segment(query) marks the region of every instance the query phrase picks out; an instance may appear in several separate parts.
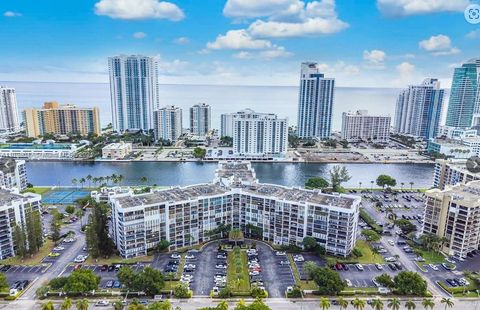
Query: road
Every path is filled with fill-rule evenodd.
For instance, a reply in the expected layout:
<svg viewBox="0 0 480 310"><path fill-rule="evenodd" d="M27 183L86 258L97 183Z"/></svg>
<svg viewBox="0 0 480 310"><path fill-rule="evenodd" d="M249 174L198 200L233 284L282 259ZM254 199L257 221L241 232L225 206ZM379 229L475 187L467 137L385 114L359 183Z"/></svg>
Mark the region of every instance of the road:
<svg viewBox="0 0 480 310"><path fill-rule="evenodd" d="M269 298L264 302L273 310L319 310L319 299L301 300L288 300L280 298ZM194 298L187 300L172 300L173 309L178 306L183 310L194 310L205 307L210 307L215 306L218 302L208 298ZM0 304L0 309L24 310L25 309L41 309L41 302L29 301L24 301L20 300L17 304ZM448 310L480 310L479 300L454 300L454 306ZM442 303L441 305L440 298L434 299L435 305L434 310L442 310L446 307ZM424 309L420 301L416 301L417 309ZM406 309L404 306L406 299L400 301L402 305L400 309ZM230 301L229 305L231 309L235 305L236 301ZM388 299L384 299L383 301L385 308L388 303ZM338 310L339 306L333 306L329 309ZM101 309L113 309L113 307L102 307ZM60 304L62 302L57 300L56 304ZM92 309L95 302L91 302ZM370 308L368 305L366 308Z"/></svg>
<svg viewBox="0 0 480 310"><path fill-rule="evenodd" d="M47 271L40 276L36 278L30 286L17 301L13 302L12 305L14 305L18 302L22 303L22 302L35 299L35 293L38 288L52 279L61 276L62 273L66 266L72 262L78 254L82 252L82 248L86 245L85 239L85 235L81 231L81 222L85 224L88 217L89 212L85 212L84 218L72 224L62 228L62 233L69 231L74 231L76 235L76 241L69 247L68 251L66 251L55 260Z"/></svg>

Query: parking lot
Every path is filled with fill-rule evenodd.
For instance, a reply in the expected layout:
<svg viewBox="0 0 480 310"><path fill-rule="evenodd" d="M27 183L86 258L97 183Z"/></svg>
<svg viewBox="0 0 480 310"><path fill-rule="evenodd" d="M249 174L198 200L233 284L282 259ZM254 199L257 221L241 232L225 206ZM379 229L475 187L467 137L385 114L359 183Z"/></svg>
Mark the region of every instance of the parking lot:
<svg viewBox="0 0 480 310"><path fill-rule="evenodd" d="M312 253L303 253L302 255L304 259L304 261L295 261L296 266L299 273L299 276L301 280L307 280L308 278L307 274L306 273L303 268L304 263L310 261L315 263L320 267L324 267L326 264L326 262L316 255Z"/></svg>
<svg viewBox="0 0 480 310"><path fill-rule="evenodd" d="M17 281L23 281L25 280L32 281L39 276L47 271L50 265L46 264L33 266L15 265L11 266L5 265L0 268L0 272L4 273L10 285Z"/></svg>

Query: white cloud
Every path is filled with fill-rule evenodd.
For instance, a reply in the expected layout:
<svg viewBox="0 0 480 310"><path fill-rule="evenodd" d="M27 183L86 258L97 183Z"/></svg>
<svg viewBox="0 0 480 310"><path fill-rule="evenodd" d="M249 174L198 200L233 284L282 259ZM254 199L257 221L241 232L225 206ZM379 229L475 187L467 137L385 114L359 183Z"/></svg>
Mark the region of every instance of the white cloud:
<svg viewBox="0 0 480 310"><path fill-rule="evenodd" d="M402 63L396 66L397 71L401 76L405 76L410 75L414 72L415 68L415 66L407 62L402 62Z"/></svg>
<svg viewBox="0 0 480 310"><path fill-rule="evenodd" d="M466 34L466 38L471 39L475 39L480 38L480 29L475 29L477 30L473 30Z"/></svg>
<svg viewBox="0 0 480 310"><path fill-rule="evenodd" d="M145 32L136 32L134 33L133 33L132 37L136 39L142 39L148 36L147 35Z"/></svg>
<svg viewBox="0 0 480 310"><path fill-rule="evenodd" d="M464 11L466 7L470 4L470 0L377 0L377 6L383 15L391 17L426 14L442 12L459 12Z"/></svg>
<svg viewBox="0 0 480 310"><path fill-rule="evenodd" d="M232 30L228 31L225 35L219 35L214 42L207 42L207 48L216 50L223 49L237 50L246 49L268 49L273 47L273 44L269 40L254 39L246 30L240 29L242 30Z"/></svg>
<svg viewBox="0 0 480 310"><path fill-rule="evenodd" d="M336 78L339 76L345 77L349 77L360 73L360 69L358 66L345 63L344 61L339 61L331 65L324 63L317 64L321 72L326 74L330 76L335 76Z"/></svg>
<svg viewBox="0 0 480 310"><path fill-rule="evenodd" d="M176 59L172 61L165 61L161 59L158 61L159 73L161 75L175 76L179 76L183 75L187 73L189 74L191 73L189 69L190 65L187 61L183 61L178 59Z"/></svg>
<svg viewBox="0 0 480 310"><path fill-rule="evenodd" d="M224 13L226 17L243 18L259 18L249 26L248 30L253 36L260 37L286 37L313 36L331 34L341 31L349 26L347 23L339 19L335 10L335 0L320 0L307 3L299 0L228 0L224 8Z"/></svg>
<svg viewBox="0 0 480 310"><path fill-rule="evenodd" d="M440 34L435 36L432 36L428 39L423 40L419 42L419 47L437 56L444 55L458 54L461 51L457 48L451 46L451 39L445 35Z"/></svg>
<svg viewBox="0 0 480 310"><path fill-rule="evenodd" d="M369 50L364 50L363 55L363 59L367 61L369 64L379 66L383 66L386 58L386 53L384 52L385 51L373 49L375 50L367 51Z"/></svg>
<svg viewBox="0 0 480 310"><path fill-rule="evenodd" d="M174 40L175 45L176 44L181 45L185 45L189 43L190 43L190 39L187 37L180 37Z"/></svg>
<svg viewBox="0 0 480 310"><path fill-rule="evenodd" d="M233 55L234 58L241 59L264 59L269 60L277 58L281 58L288 57L292 55L293 54L285 50L285 48L281 47L276 47L276 48L268 50L257 52L245 51L241 51Z"/></svg>
<svg viewBox="0 0 480 310"><path fill-rule="evenodd" d="M98 15L104 15L116 19L125 19L129 20L142 19L166 19L174 21L182 20L185 16L182 10L176 5L170 2L155 0L101 0L95 4L95 13Z"/></svg>
<svg viewBox="0 0 480 310"><path fill-rule="evenodd" d="M4 12L3 16L6 17L18 17L22 16L22 14L17 12L9 11L5 11L7 12Z"/></svg>

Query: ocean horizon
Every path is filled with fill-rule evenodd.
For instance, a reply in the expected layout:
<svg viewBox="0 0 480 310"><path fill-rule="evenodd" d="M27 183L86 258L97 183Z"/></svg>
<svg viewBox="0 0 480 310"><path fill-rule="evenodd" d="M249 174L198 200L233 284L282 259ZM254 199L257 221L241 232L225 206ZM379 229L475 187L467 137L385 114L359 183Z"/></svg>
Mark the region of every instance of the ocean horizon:
<svg viewBox="0 0 480 310"><path fill-rule="evenodd" d="M258 112L276 113L281 118L286 117L290 126L296 124L297 118L298 94L299 86L238 85L211 85L189 84L159 84L159 106L174 105L183 109L183 128L188 127L188 121L189 107L198 103L208 103L212 109L212 128L220 128L220 114L235 112L246 108L250 108ZM102 127L111 122L111 111L109 83L47 82L1 81L0 84L16 89L19 112L28 107L40 107L45 101L57 101L62 104L70 103L82 107L98 107L100 111L100 118ZM401 88L345 87L336 87L334 101L332 127L333 131L339 131L341 127L341 116L343 112L359 110L368 110L370 114L390 115L394 118L396 100ZM447 100L447 96L444 103L444 111Z"/></svg>

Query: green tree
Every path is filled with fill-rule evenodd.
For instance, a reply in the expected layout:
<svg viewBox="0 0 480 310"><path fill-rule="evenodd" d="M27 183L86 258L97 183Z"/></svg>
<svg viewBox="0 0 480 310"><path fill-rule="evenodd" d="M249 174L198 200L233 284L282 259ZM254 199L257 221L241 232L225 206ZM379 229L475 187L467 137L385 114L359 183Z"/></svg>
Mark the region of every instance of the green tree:
<svg viewBox="0 0 480 310"><path fill-rule="evenodd" d="M124 305L122 301L121 300L117 300L112 303L114 310L122 310L124 309Z"/></svg>
<svg viewBox="0 0 480 310"><path fill-rule="evenodd" d="M338 192L340 189L342 183L347 182L351 179L351 177L348 173L348 171L345 166L341 167L342 166L335 165L330 171L330 176L332 188L334 192Z"/></svg>
<svg viewBox="0 0 480 310"><path fill-rule="evenodd" d="M15 254L23 258L25 257L27 253L26 240L25 232L21 226L17 225L15 225L13 229L13 239L15 246Z"/></svg>
<svg viewBox="0 0 480 310"><path fill-rule="evenodd" d="M164 239L162 241L161 239L156 248L157 252L162 252L168 249L170 245L170 242L168 240Z"/></svg>
<svg viewBox="0 0 480 310"><path fill-rule="evenodd" d="M312 278L319 287L319 293L322 295L336 295L345 288L345 284L338 273L334 271L329 268L325 267L326 268L318 268L311 273Z"/></svg>
<svg viewBox="0 0 480 310"><path fill-rule="evenodd" d="M146 267L139 272L135 272L132 268L124 266L119 271L117 275L119 281L123 283L128 290L135 291L142 291L151 296L159 294L164 286L164 276L160 271L155 269L151 267Z"/></svg>
<svg viewBox="0 0 480 310"><path fill-rule="evenodd" d="M414 301L412 300L407 300L405 304L405 307L409 310L414 310L416 307L416 305Z"/></svg>
<svg viewBox="0 0 480 310"><path fill-rule="evenodd" d="M361 299L360 300L357 296L352 302L352 306L353 304L354 309L359 310L364 310L366 304L365 300Z"/></svg>
<svg viewBox="0 0 480 310"><path fill-rule="evenodd" d="M71 215L74 214L75 210L75 207L71 205L69 205L65 207L65 212Z"/></svg>
<svg viewBox="0 0 480 310"><path fill-rule="evenodd" d="M329 185L328 181L321 177L311 177L313 178L309 178L305 183L305 187L308 189L320 189L327 188Z"/></svg>
<svg viewBox="0 0 480 310"><path fill-rule="evenodd" d="M427 309L433 310L433 309L435 306L435 304L432 299L424 299L422 302L422 306L423 306L425 310L429 310Z"/></svg>
<svg viewBox="0 0 480 310"><path fill-rule="evenodd" d="M155 302L151 304L146 308L149 310L172 310L172 305L170 301L168 300L161 302Z"/></svg>
<svg viewBox="0 0 480 310"><path fill-rule="evenodd" d="M444 298L441 299L441 303L445 305L445 310L448 308L452 308L454 306L454 302L449 298L442 297Z"/></svg>
<svg viewBox="0 0 480 310"><path fill-rule="evenodd" d="M318 266L315 262L311 261L306 261L303 265L303 269L307 275L311 278L312 278L314 273L318 268Z"/></svg>
<svg viewBox="0 0 480 310"><path fill-rule="evenodd" d="M86 236L87 246L89 249L89 254L91 254L93 258L104 257L108 258L113 254L115 249L113 241L110 237L109 230L109 208L106 204L102 203L95 203L93 209L92 213L89 217L89 220L86 231Z"/></svg>
<svg viewBox="0 0 480 310"><path fill-rule="evenodd" d="M381 237L378 233L373 230L369 229L371 230L362 230L362 234L365 238L367 241L372 242L378 242L381 238Z"/></svg>
<svg viewBox="0 0 480 310"><path fill-rule="evenodd" d="M382 174L377 177L376 182L377 185L383 188L385 188L385 186L393 187L396 186L396 180L393 178L391 176Z"/></svg>
<svg viewBox="0 0 480 310"><path fill-rule="evenodd" d="M341 309L345 309L347 308L349 304L348 300L344 299L346 298L340 297L337 300L338 304L340 308Z"/></svg>
<svg viewBox="0 0 480 310"><path fill-rule="evenodd" d="M89 306L89 303L87 299L81 299L83 300L78 300L76 304L76 309L79 310L88 310Z"/></svg>
<svg viewBox="0 0 480 310"><path fill-rule="evenodd" d="M191 297L191 293L188 285L184 283L180 283L174 287L173 293L175 297L180 298L189 298Z"/></svg>
<svg viewBox="0 0 480 310"><path fill-rule="evenodd" d="M410 271L402 271L396 275L394 279L395 287L399 294L408 295L415 295L424 296L427 290L427 284L425 280L418 273Z"/></svg>
<svg viewBox="0 0 480 310"><path fill-rule="evenodd" d="M6 277L3 273L0 273L0 291L4 291L8 289L9 287L8 281Z"/></svg>
<svg viewBox="0 0 480 310"><path fill-rule="evenodd" d="M73 303L71 299L67 297L66 297L62 303L60 309L63 310L69 310L73 307Z"/></svg>
<svg viewBox="0 0 480 310"><path fill-rule="evenodd" d="M60 230L61 228L59 221L54 218L52 218L52 220L50 224L51 226L51 238L54 243L57 244L57 243L61 238Z"/></svg>
<svg viewBox="0 0 480 310"><path fill-rule="evenodd" d="M384 305L382 301L378 298L377 298L373 300L372 301L371 305L374 310L382 310L384 307Z"/></svg>
<svg viewBox="0 0 480 310"><path fill-rule="evenodd" d="M326 310L330 309L331 305L330 300L328 298L322 297L320 299L320 307L322 310Z"/></svg>
<svg viewBox="0 0 480 310"><path fill-rule="evenodd" d="M48 301L48 302L42 304L41 306L41 310L53 310L55 309L54 305L52 301Z"/></svg>
<svg viewBox="0 0 480 310"><path fill-rule="evenodd" d="M206 149L198 147L197 147L193 150L192 154L195 158L202 159L205 157L206 153Z"/></svg>
<svg viewBox="0 0 480 310"><path fill-rule="evenodd" d="M76 293L85 293L97 289L100 282L100 276L95 275L92 270L83 269L79 269L74 271L69 275L66 283L63 289L67 292L75 294Z"/></svg>
<svg viewBox="0 0 480 310"><path fill-rule="evenodd" d="M415 225L408 220L406 219L399 219L395 221L395 225L399 227L403 234L407 235L417 230L417 229L416 225Z"/></svg>
<svg viewBox="0 0 480 310"><path fill-rule="evenodd" d="M315 238L307 236L307 237L304 238L302 242L303 245L305 250L308 251L313 251L317 249L318 245L318 244Z"/></svg>
<svg viewBox="0 0 480 310"><path fill-rule="evenodd" d="M400 308L400 300L398 298L394 298L390 300L389 301L389 302L387 306L389 309L394 310L399 310Z"/></svg>
<svg viewBox="0 0 480 310"><path fill-rule="evenodd" d="M392 288L396 285L395 284L392 278L389 274L385 273L383 273L375 278L379 283L380 284L385 287Z"/></svg>

